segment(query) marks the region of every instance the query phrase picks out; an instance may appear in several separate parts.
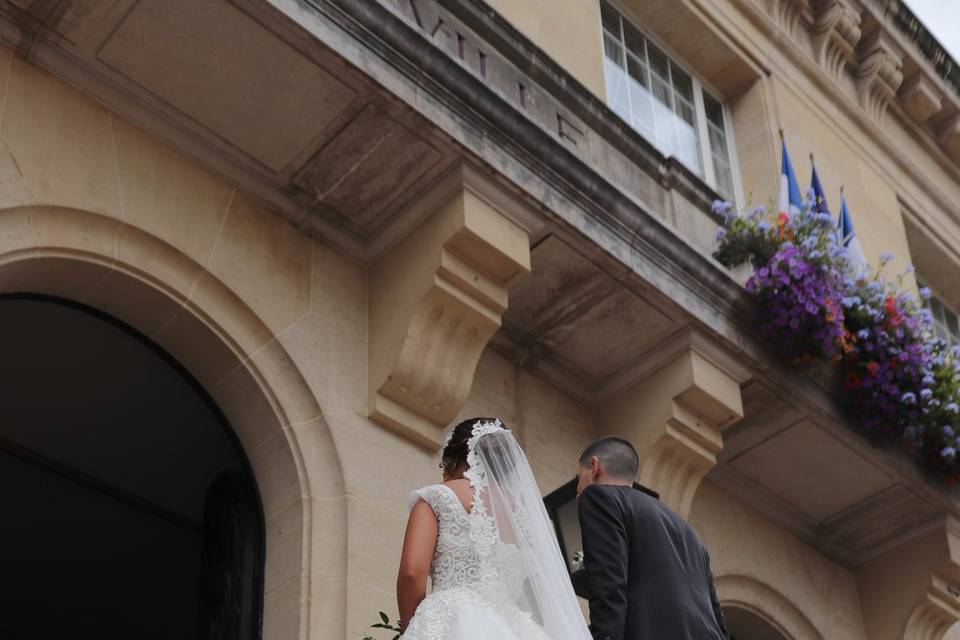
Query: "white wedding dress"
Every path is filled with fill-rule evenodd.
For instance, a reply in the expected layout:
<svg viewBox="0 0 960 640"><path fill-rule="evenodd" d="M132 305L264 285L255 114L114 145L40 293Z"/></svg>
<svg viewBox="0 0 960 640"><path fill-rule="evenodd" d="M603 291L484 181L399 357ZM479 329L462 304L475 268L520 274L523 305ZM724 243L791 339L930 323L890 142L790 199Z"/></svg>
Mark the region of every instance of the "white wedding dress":
<svg viewBox="0 0 960 640"><path fill-rule="evenodd" d="M492 518L478 502L468 513L453 490L446 485L438 484L415 491L412 500L422 499L431 506L438 520L438 541L431 567L432 591L421 603L402 638L409 640L551 640L530 613L518 606L524 599L524 574L517 546L498 541Z"/></svg>
<svg viewBox="0 0 960 640"><path fill-rule="evenodd" d="M468 469L464 474L473 489L473 504L468 512L452 489L440 483L412 492L411 506L421 499L431 507L438 521L438 537L431 567L432 591L419 605L402 638L406 640L591 640L537 485L526 458L512 434L498 421L477 421L468 444Z"/></svg>

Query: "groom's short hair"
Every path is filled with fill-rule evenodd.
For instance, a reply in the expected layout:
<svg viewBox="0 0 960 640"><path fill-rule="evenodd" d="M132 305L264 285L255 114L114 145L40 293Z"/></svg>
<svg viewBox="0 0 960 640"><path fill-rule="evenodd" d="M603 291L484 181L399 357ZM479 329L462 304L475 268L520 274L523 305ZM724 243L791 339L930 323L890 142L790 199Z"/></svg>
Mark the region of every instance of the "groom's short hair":
<svg viewBox="0 0 960 640"><path fill-rule="evenodd" d="M637 452L631 443L625 439L613 436L608 436L599 439L585 449L580 458L579 462L582 467L589 467L591 457L596 457L601 460L607 473L614 478L626 480L634 480L639 468L639 460Z"/></svg>

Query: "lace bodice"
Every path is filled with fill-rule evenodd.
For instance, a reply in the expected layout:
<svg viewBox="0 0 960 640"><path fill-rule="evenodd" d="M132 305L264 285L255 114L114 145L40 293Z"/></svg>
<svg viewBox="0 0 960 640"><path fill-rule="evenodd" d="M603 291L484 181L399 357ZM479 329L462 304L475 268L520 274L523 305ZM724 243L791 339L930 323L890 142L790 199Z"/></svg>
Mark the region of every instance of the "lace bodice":
<svg viewBox="0 0 960 640"><path fill-rule="evenodd" d="M413 500L422 499L433 509L438 521L438 540L431 567L432 588L434 593L460 588L472 591L492 603L507 601L514 605L522 595L523 586L519 552L515 546L499 540L493 519L487 512L482 500L475 499L472 508L468 513L454 491L446 485L438 484L415 491L412 496Z"/></svg>

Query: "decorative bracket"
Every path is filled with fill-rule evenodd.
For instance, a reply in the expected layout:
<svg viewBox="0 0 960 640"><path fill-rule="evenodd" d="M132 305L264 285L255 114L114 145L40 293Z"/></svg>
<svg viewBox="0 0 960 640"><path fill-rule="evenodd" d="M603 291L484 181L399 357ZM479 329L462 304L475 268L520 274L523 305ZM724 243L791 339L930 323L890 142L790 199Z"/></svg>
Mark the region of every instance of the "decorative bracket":
<svg viewBox="0 0 960 640"><path fill-rule="evenodd" d="M805 23L809 25L812 20L812 8L810 0L768 0L768 8L769 12L779 26L787 32L791 37L795 37L799 31L801 25Z"/></svg>
<svg viewBox="0 0 960 640"><path fill-rule="evenodd" d="M860 103L870 116L879 122L883 121L888 106L895 98L903 79L902 68L902 57L892 42L882 33L878 31L863 43L857 85Z"/></svg>
<svg viewBox="0 0 960 640"><path fill-rule="evenodd" d="M459 167L411 206L424 221L371 267L369 285L368 416L425 447L436 449L442 444L442 430L459 412L471 388L476 365L486 344L500 326L501 315L507 308L509 286L530 270L529 233L523 224L533 216L513 198L468 167Z"/></svg>
<svg viewBox="0 0 960 640"><path fill-rule="evenodd" d="M904 84L899 95L899 104L904 111L916 124L923 124L940 111L942 107L942 101L938 91L923 73L918 73L915 78Z"/></svg>
<svg viewBox="0 0 960 640"><path fill-rule="evenodd" d="M663 501L683 517L687 517L697 490L704 476L716 463L716 456L722 448L722 432L744 417L739 381L725 368L696 348L688 347L642 381L612 398L601 411L600 423L601 432L618 435L632 441L640 456L639 482L659 492Z"/></svg>
<svg viewBox="0 0 960 640"><path fill-rule="evenodd" d="M903 640L942 640L948 630L960 620L960 524L952 518L948 518L946 527L947 545L949 560L931 571L929 584L920 603L913 610L909 616L903 636Z"/></svg>
<svg viewBox="0 0 960 640"><path fill-rule="evenodd" d="M819 6L817 16L812 29L812 37L815 55L818 62L836 80L841 80L846 63L855 61L855 48L861 38L861 14L859 9L851 4L850 0L823 0Z"/></svg>

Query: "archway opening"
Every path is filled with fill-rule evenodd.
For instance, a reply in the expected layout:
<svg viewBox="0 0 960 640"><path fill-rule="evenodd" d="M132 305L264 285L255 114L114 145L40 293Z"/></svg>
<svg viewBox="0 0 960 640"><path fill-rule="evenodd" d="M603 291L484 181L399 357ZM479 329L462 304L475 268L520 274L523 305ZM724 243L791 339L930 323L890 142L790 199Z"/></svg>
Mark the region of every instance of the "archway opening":
<svg viewBox="0 0 960 640"><path fill-rule="evenodd" d="M734 606L728 606L723 609L732 640L791 640L766 620L750 610Z"/></svg>
<svg viewBox="0 0 960 640"><path fill-rule="evenodd" d="M0 585L0 640L74 637L163 639L192 637L237 640L258 637L262 618L264 550L263 515L249 463L221 412L190 374L158 347L126 325L90 308L46 296L0 296L3 337L0 343L0 502L5 507L0 535L0 560L5 578Z"/></svg>

